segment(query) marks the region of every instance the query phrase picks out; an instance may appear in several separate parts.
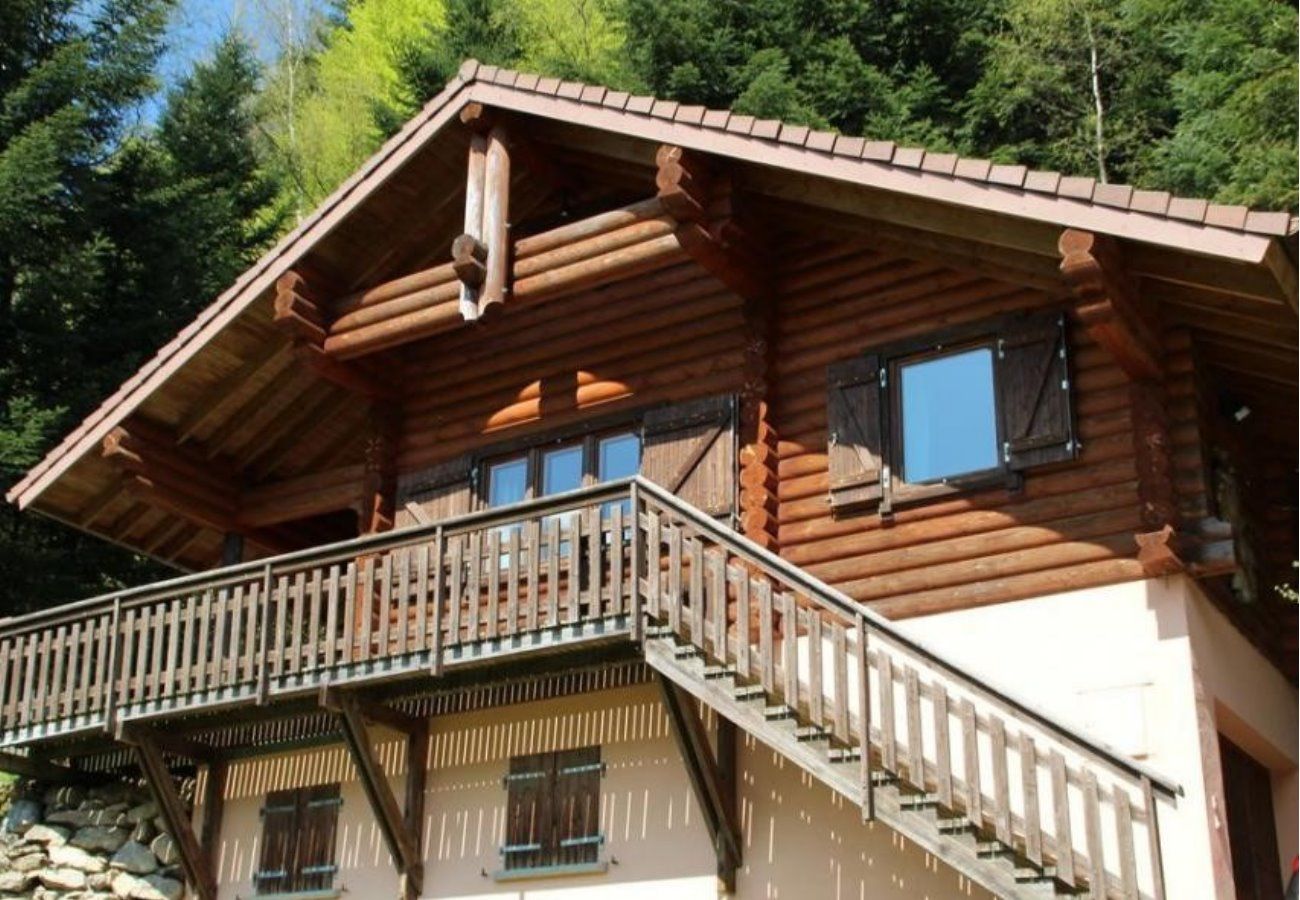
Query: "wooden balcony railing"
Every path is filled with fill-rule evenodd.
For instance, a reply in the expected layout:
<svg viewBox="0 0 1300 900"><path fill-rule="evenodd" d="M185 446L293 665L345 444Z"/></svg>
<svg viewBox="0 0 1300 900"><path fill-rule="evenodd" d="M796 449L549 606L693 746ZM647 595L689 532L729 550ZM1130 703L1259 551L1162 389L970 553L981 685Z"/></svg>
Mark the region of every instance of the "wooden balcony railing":
<svg viewBox="0 0 1300 900"><path fill-rule="evenodd" d="M638 477L536 501L194 575L0 622L0 746L113 729L118 721L164 717L312 695L323 686L435 676L451 668L591 641L640 639L651 664L672 678L695 678L650 646L670 639L714 671L698 675L695 693L728 716L741 694L702 689L705 678L725 677L788 709L790 717L860 763L860 799L868 805L881 774L909 788L1065 884L1102 888L1094 896L1163 897L1156 794L1173 797L1176 787L996 687L951 665L887 621L656 486Z"/></svg>

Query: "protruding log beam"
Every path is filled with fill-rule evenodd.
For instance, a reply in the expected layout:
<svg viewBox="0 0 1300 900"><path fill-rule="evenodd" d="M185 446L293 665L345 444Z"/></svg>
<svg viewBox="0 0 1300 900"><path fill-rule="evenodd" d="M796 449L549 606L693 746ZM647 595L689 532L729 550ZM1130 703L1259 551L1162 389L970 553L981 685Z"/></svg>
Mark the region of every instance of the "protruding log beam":
<svg viewBox="0 0 1300 900"><path fill-rule="evenodd" d="M661 145L656 154L656 182L657 196L668 212L680 221L702 222L707 218L710 192L708 170L704 161L697 155L692 154L677 145Z"/></svg>
<svg viewBox="0 0 1300 900"><path fill-rule="evenodd" d="M421 894L423 881L423 863L420 853L419 829L414 822L409 822L398 805L374 750L372 740L364 721L364 716L357 697L344 691L331 690L322 698L326 707L337 716L345 743L357 770L358 776L385 841L397 867L405 900L414 900Z"/></svg>
<svg viewBox="0 0 1300 900"><path fill-rule="evenodd" d="M178 794L172 776L163 759L163 752L156 735L143 729L131 728L123 731L119 739L131 746L155 802L180 853L182 865L191 888L200 900L217 900L217 882L211 862L211 855L203 851L192 829L190 819Z"/></svg>
<svg viewBox="0 0 1300 900"><path fill-rule="evenodd" d="M691 696L661 674L658 682L675 741L683 758L696 800L703 814L715 847L719 878L729 893L735 890L735 873L742 861L742 843L735 815L735 784L732 761L715 758ZM726 750L734 756L734 729L725 740L721 727L719 733L719 752Z"/></svg>
<svg viewBox="0 0 1300 900"><path fill-rule="evenodd" d="M482 316L495 306L504 302L510 289L508 282L510 262L509 212L511 164L505 131L499 124L490 129L487 138L484 184L484 200L482 237L487 247L486 272L478 299L478 316Z"/></svg>
<svg viewBox="0 0 1300 900"><path fill-rule="evenodd" d="M459 236L453 241L452 248L453 269L466 287L477 288L483 283L486 273L487 248L478 237L467 233Z"/></svg>
<svg viewBox="0 0 1300 900"><path fill-rule="evenodd" d="M243 495L239 521L247 527L261 527L356 507L360 501L366 473L364 465L350 465L299 476L250 488Z"/></svg>
<svg viewBox="0 0 1300 900"><path fill-rule="evenodd" d="M291 340L295 352L301 361L317 376L349 392L373 399L390 395L393 389L379 376L360 367L344 366L324 353L324 347L330 331L329 318L324 307L302 274L291 270L277 279L273 321Z"/></svg>
<svg viewBox="0 0 1300 900"><path fill-rule="evenodd" d="M1060 271L1076 299L1075 314L1094 339L1109 351L1131 380L1159 379L1162 368L1159 338L1150 313L1144 309L1136 290L1124 268L1119 248L1111 238L1082 230L1068 229L1062 233L1058 244L1061 255Z"/></svg>
<svg viewBox="0 0 1300 900"><path fill-rule="evenodd" d="M1185 566L1177 551L1177 536L1172 526L1167 525L1157 531L1136 534L1135 539L1138 549L1138 561L1142 564L1145 574L1152 577L1173 574L1184 570Z"/></svg>

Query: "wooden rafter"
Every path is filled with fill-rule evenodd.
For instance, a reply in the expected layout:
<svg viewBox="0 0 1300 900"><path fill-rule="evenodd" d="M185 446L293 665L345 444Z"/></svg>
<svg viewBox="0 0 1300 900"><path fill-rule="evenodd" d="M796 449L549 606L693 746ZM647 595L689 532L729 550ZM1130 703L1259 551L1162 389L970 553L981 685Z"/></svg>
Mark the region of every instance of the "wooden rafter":
<svg viewBox="0 0 1300 900"><path fill-rule="evenodd" d="M1075 314L1096 342L1108 350L1131 380L1139 381L1159 378L1162 368L1160 345L1151 313L1142 307L1139 297L1125 268L1116 242L1106 236L1068 228L1062 233L1059 243L1062 275L1076 298Z"/></svg>
<svg viewBox="0 0 1300 900"><path fill-rule="evenodd" d="M331 688L323 693L322 704L337 716L346 745L357 770L358 776L389 850L396 864L401 882L401 896L407 900L414 900L421 894L423 882L423 863L420 852L423 815L421 798L418 812L410 802L412 796L408 793L408 807L405 813L400 809L373 748L371 736L365 724L366 714L357 695ZM411 772L424 765L427 756L428 728L418 728L407 736L417 750L423 748L418 757L409 757ZM416 777L422 781L425 776L422 772Z"/></svg>
<svg viewBox="0 0 1300 900"><path fill-rule="evenodd" d="M204 851L194 833L190 819L179 796L172 776L163 758L164 749L157 733L140 728L122 728L118 738L131 747L144 776L147 785L179 851L183 870L192 889L200 900L217 900L217 881L212 863L213 853Z"/></svg>
<svg viewBox="0 0 1300 900"><path fill-rule="evenodd" d="M729 891L734 891L736 871L742 861L742 843L735 815L736 804L734 769L734 725L719 718L719 754L715 757L691 696L660 673L657 679L675 740L683 758L696 800L702 812L717 854L718 876ZM729 738L723 737L724 730L728 732Z"/></svg>

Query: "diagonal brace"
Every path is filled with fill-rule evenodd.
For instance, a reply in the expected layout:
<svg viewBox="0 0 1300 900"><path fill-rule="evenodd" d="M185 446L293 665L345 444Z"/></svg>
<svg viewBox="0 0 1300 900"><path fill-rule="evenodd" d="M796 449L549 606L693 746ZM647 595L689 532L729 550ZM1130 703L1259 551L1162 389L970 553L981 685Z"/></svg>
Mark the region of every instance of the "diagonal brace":
<svg viewBox="0 0 1300 900"><path fill-rule="evenodd" d="M702 722L689 695L660 673L657 680L676 742L684 760L697 802L702 811L717 853L719 878L729 891L734 891L736 870L742 861L742 844L735 816L735 780L732 776L735 746L733 724L719 717L719 755L715 758Z"/></svg>
<svg viewBox="0 0 1300 900"><path fill-rule="evenodd" d="M402 897L412 900L421 894L423 883L423 863L420 850L420 827L423 819L422 812L417 818L415 809L407 809L412 815L404 817L375 753L358 698L350 693L331 689L324 697L325 705L337 716L345 743L356 768L363 788L389 850L395 860L402 883ZM422 742L418 731L410 736L412 745L427 746L427 730ZM413 757L410 761L413 773L417 764L423 767L425 755L422 751L418 760Z"/></svg>
<svg viewBox="0 0 1300 900"><path fill-rule="evenodd" d="M123 729L120 739L131 746L153 797L180 852L182 865L187 879L199 900L217 900L217 884L212 863L212 854L204 852L195 836L189 817L177 792L173 778L163 759L163 750L154 736L144 729ZM205 835L205 840L216 836Z"/></svg>

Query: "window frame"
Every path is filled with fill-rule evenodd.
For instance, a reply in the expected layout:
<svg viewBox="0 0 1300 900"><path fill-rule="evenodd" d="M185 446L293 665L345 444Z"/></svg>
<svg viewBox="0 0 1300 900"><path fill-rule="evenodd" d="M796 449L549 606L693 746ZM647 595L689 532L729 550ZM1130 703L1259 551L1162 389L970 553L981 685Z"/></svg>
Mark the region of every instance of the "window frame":
<svg viewBox="0 0 1300 900"><path fill-rule="evenodd" d="M999 335L995 326L971 331L930 335L923 339L891 345L878 351L886 376L883 394L886 429L882 439L892 501L896 506L1004 484L1012 485L1018 481L1010 469L1005 450L1004 412L999 387ZM980 348L988 348L992 355L992 387L996 464L991 467L925 481L910 482L904 478L903 390L902 367Z"/></svg>
<svg viewBox="0 0 1300 900"><path fill-rule="evenodd" d="M609 867L600 850L606 844L606 834L602 827L601 780L608 771L601 744L582 747L515 755L508 760L506 773L502 777L502 786L507 791L504 842L498 849L502 859L502 868L492 874L495 881L510 881L560 875L604 873ZM584 834L561 839L557 806L565 797L558 779L576 775L591 778L583 787L590 794L592 818ZM527 790L516 785L534 783L539 779L543 781L543 792L533 799L546 816L535 827L545 833L533 835L534 840L527 844L511 844L514 832L512 816L518 803L527 799ZM565 859L565 857L590 855L588 859ZM520 770L525 764L537 767ZM519 855L530 861L519 862Z"/></svg>
<svg viewBox="0 0 1300 900"><path fill-rule="evenodd" d="M524 439L488 451L475 459L472 470L477 488L473 491L475 508L482 510L489 509L491 471L494 466L519 459L526 460L526 480L523 502L549 495L540 493L544 472L544 458L546 454L576 446L582 447L582 474L580 488L592 486L599 483L599 449L601 440L629 434L637 439L639 457L644 454L644 439L638 418L630 418L616 424L604 424L599 427L542 436L531 440Z"/></svg>
<svg viewBox="0 0 1300 900"><path fill-rule="evenodd" d="M252 876L253 896L257 898L295 897L307 894L314 896L337 896L340 889L338 883L340 868L338 858L339 817L343 801L340 782L301 786L268 792L259 815L262 824L259 833L258 867ZM333 806L332 845L328 854L331 860L328 864L316 861L303 866L304 844L314 834L305 824L305 814L312 806ZM263 869L268 839L267 816L272 813L284 815L287 811L291 817L285 829L290 844L283 851L294 867L281 870ZM303 884L304 879L325 878L324 885ZM277 889L267 890L263 884L278 881Z"/></svg>

